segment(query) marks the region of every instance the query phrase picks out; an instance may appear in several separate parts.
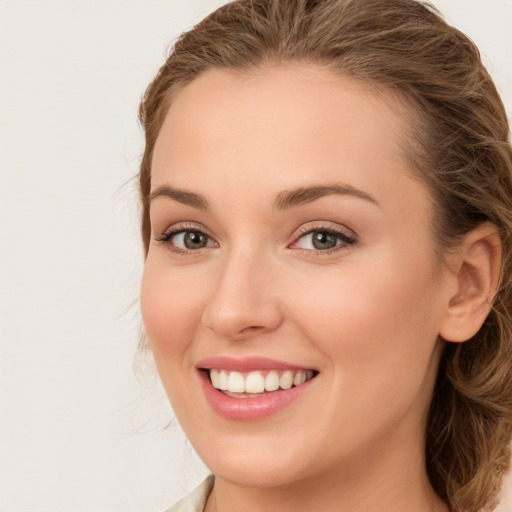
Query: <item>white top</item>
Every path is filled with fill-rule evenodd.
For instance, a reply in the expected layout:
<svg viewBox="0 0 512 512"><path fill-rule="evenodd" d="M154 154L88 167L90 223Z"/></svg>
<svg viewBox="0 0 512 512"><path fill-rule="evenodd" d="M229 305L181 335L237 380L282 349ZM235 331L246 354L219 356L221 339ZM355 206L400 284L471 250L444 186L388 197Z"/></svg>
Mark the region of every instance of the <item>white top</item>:
<svg viewBox="0 0 512 512"><path fill-rule="evenodd" d="M203 512L209 495L213 487L214 477L213 475L209 475L205 481L201 484L192 492L177 503L164 512Z"/></svg>

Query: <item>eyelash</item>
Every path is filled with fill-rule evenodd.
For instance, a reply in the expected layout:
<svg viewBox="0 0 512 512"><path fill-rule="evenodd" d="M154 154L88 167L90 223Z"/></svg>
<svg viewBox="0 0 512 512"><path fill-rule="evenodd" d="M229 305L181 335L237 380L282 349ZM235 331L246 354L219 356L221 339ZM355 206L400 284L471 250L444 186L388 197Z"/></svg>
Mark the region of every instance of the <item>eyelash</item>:
<svg viewBox="0 0 512 512"><path fill-rule="evenodd" d="M286 247L291 248L300 240L307 235L315 233L324 233L334 235L340 242L335 246L326 250L318 249L300 249L308 255L322 256L331 254L347 248L347 246L352 246L358 243L357 237L349 235L343 230L332 227L307 225L300 228L292 243ZM184 249L177 247L171 243L172 238L183 233L189 232L202 234L212 241L218 246L217 242L203 230L196 225L188 224L182 224L164 231L160 236L155 238L156 241L165 244L173 253L183 255L189 255L200 252L204 248L194 249Z"/></svg>
<svg viewBox="0 0 512 512"><path fill-rule="evenodd" d="M313 226L309 224L301 227L298 232L294 240L288 247L291 247L301 239L307 235L315 233L323 233L336 236L335 237L341 242L331 248L322 250L320 249L302 249L306 254L320 257L329 255L338 252L347 248L347 246L352 246L356 245L358 241L356 236L347 234L344 230L330 226Z"/></svg>
<svg viewBox="0 0 512 512"><path fill-rule="evenodd" d="M154 239L164 244L174 253L182 255L189 255L192 253L201 251L198 249L184 249L177 247L171 243L171 239L179 234L184 233L190 232L202 234L212 241L214 239L210 236L202 229L196 225L190 224L178 224L180 225L170 228L161 234L162 235Z"/></svg>

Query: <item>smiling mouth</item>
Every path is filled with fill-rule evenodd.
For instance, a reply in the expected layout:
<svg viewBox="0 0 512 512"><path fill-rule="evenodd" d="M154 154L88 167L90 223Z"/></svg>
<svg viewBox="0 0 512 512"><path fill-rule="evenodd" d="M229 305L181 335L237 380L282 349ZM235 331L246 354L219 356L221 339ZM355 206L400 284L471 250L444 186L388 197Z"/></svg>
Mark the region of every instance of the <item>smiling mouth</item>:
<svg viewBox="0 0 512 512"><path fill-rule="evenodd" d="M225 395L236 398L257 398L277 391L289 389L300 386L318 375L318 371L312 370L272 370L243 372L233 371L222 369L208 369L207 372L211 383L213 387Z"/></svg>

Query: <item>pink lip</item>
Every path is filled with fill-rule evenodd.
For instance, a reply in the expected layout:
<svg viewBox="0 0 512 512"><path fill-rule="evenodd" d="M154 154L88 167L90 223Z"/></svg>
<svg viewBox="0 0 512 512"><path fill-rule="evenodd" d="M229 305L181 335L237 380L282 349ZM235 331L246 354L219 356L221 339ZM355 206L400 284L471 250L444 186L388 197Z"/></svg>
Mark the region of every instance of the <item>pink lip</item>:
<svg viewBox="0 0 512 512"><path fill-rule="evenodd" d="M306 369L312 369L268 358L260 357L256 357L236 358L228 356L217 356L215 357L207 358L200 361L196 366L198 369L224 369L230 371L247 372L259 370L266 370L270 369L279 370L289 370L296 371Z"/></svg>
<svg viewBox="0 0 512 512"><path fill-rule="evenodd" d="M283 370L301 370L306 368L266 358L254 357L240 359L224 356L220 356L202 360L196 366L206 400L215 412L226 419L234 421L250 421L261 420L279 412L295 401L308 390L316 379L312 379L299 386L284 390L277 390L255 398L239 398L228 396L213 387L205 369L222 369L233 371L245 372L268 369Z"/></svg>

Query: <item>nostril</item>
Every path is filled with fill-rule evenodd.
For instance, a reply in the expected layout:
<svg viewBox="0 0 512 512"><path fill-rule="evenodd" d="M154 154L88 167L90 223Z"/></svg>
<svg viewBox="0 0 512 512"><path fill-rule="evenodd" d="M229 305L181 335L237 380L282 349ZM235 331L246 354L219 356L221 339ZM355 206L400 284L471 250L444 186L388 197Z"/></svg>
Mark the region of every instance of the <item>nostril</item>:
<svg viewBox="0 0 512 512"><path fill-rule="evenodd" d="M266 329L262 326L249 326L244 328L240 331L241 333L248 332L255 332L260 331Z"/></svg>

